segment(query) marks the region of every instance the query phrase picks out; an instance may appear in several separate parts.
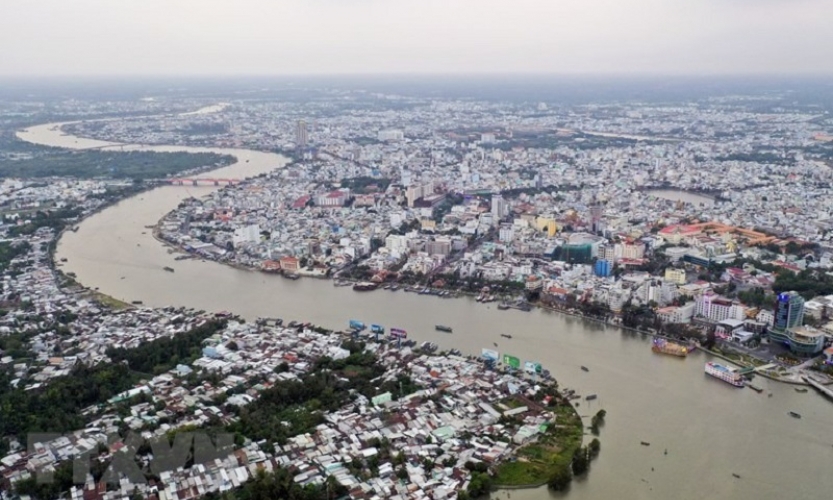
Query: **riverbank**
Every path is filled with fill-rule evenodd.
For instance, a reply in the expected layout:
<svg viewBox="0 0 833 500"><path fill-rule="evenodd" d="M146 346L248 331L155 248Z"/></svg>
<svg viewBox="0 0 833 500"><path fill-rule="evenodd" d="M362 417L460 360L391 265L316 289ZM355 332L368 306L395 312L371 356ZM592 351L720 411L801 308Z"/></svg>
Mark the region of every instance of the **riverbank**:
<svg viewBox="0 0 833 500"><path fill-rule="evenodd" d="M244 272L191 258L172 265L174 257L146 230L188 196L202 196L212 187L152 189L142 197L128 199L83 222L78 233L66 232L56 254L70 259L64 270L76 272L80 282L114 296L143 300L146 307L183 307L211 311L231 310L250 321L258 317L304 318L331 328L345 328L349 317L408 330L409 339L435 342L479 357L481 349L499 341L502 352L549 366L560 383L584 394L599 394L595 401L581 402L581 413L592 413L603 405L614 417L603 428L604 451L593 464L593 479L573 481L567 498L574 500L640 497L700 499L704 477L715 495L745 500L796 495L809 499L827 485L826 466L830 445L815 446L833 422L828 401L799 394L786 384L771 384L772 398L762 398L751 391L740 391L703 375L703 364L651 353L648 334L605 334L598 322L576 321L567 314L549 314L537 308L530 312L504 311L471 300L447 301L411 293L361 294L318 280L268 279L259 273ZM235 151L236 155L250 155L251 163L225 168L222 177L241 178L275 168L277 156ZM550 497L546 490L512 490L512 500L537 500ZM735 471L746 479L764 475L768 481L743 481L742 485L726 471ZM436 323L454 326L454 335L434 331ZM800 422L788 417L787 411L797 411L805 417ZM640 446L638 436L650 436L651 447ZM784 469L784 462L803 463L800 469ZM772 429L765 439L757 439L760 428ZM714 426L715 408L720 408L721 425ZM165 273L163 266L176 266L176 273ZM512 333L512 341L500 340L503 333ZM41 142L54 141L50 135L38 137ZM590 367L590 372L581 371L580 364ZM708 455L709 460L691 459Z"/></svg>

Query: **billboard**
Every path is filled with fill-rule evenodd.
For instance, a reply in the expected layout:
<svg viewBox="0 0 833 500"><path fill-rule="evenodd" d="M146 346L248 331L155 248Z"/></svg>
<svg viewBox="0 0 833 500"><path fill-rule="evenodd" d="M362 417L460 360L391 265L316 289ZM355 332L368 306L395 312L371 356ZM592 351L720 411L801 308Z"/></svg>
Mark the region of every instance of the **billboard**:
<svg viewBox="0 0 833 500"><path fill-rule="evenodd" d="M529 373L536 373L540 374L543 370L541 364L536 362L526 361L524 366L524 370Z"/></svg>
<svg viewBox="0 0 833 500"><path fill-rule="evenodd" d="M489 360L496 361L500 359L500 356L498 352L490 349L483 348L481 352L482 359L483 358Z"/></svg>
<svg viewBox="0 0 833 500"><path fill-rule="evenodd" d="M520 369L520 359L514 356L508 354L504 354L502 363L515 369Z"/></svg>
<svg viewBox="0 0 833 500"><path fill-rule="evenodd" d="M405 330L397 328L391 328L390 331L390 336L394 338L405 338L407 337L407 333Z"/></svg>

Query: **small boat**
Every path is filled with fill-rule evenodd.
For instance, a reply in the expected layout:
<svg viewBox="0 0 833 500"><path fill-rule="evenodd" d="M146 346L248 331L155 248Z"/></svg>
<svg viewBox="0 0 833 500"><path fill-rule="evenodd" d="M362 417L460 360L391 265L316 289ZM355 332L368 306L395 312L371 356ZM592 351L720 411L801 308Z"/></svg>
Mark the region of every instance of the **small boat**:
<svg viewBox="0 0 833 500"><path fill-rule="evenodd" d="M742 478L741 477L741 476L735 473L732 473L732 476L738 479Z"/></svg>
<svg viewBox="0 0 833 500"><path fill-rule="evenodd" d="M664 455L667 455L668 454L668 450L666 448L664 451Z"/></svg>
<svg viewBox="0 0 833 500"><path fill-rule="evenodd" d="M296 273L293 273L289 272L291 273L286 273L282 276L285 278L292 280L296 280L300 279L300 275Z"/></svg>
<svg viewBox="0 0 833 500"><path fill-rule="evenodd" d="M174 271L174 269L170 267L166 266L162 268L164 269L162 270L173 273Z"/></svg>
<svg viewBox="0 0 833 500"><path fill-rule="evenodd" d="M764 390L762 388L755 385L747 381L746 386L755 391L759 393L760 393Z"/></svg>
<svg viewBox="0 0 833 500"><path fill-rule="evenodd" d="M649 442L641 441L641 445L644 446L650 446L650 443Z"/></svg>
<svg viewBox="0 0 833 500"><path fill-rule="evenodd" d="M580 369L586 372L589 372L589 369L585 366L582 365L580 368L582 368Z"/></svg>
<svg viewBox="0 0 833 500"><path fill-rule="evenodd" d="M505 338L510 339L512 338L512 335L508 334L501 334L501 336Z"/></svg>
<svg viewBox="0 0 833 500"><path fill-rule="evenodd" d="M446 332L448 333L452 333L452 328L447 326L441 325L435 325L435 329L438 331Z"/></svg>
<svg viewBox="0 0 833 500"><path fill-rule="evenodd" d="M801 415L798 413L793 411L789 411L788 413L791 417L799 419L801 418Z"/></svg>
<svg viewBox="0 0 833 500"><path fill-rule="evenodd" d="M509 305L506 305L508 304L501 302L503 303L498 304L497 307L498 310L507 310L509 309Z"/></svg>
<svg viewBox="0 0 833 500"><path fill-rule="evenodd" d="M589 401L597 399L597 395L593 394L586 396L585 400Z"/></svg>
<svg viewBox="0 0 833 500"><path fill-rule="evenodd" d="M353 285L352 289L355 291L372 291L378 288L378 286L376 283L368 282L358 283Z"/></svg>
<svg viewBox="0 0 833 500"><path fill-rule="evenodd" d="M133 303L131 304L137 305L141 305L144 303L140 300L135 300L131 302Z"/></svg>
<svg viewBox="0 0 833 500"><path fill-rule="evenodd" d="M804 393L808 392L808 389L804 387L795 387L794 390L799 393Z"/></svg>
<svg viewBox="0 0 833 500"><path fill-rule="evenodd" d="M498 347L498 345L496 342L492 344L494 344L494 347Z"/></svg>
<svg viewBox="0 0 833 500"><path fill-rule="evenodd" d="M125 276L120 277L121 280L124 280L125 278Z"/></svg>

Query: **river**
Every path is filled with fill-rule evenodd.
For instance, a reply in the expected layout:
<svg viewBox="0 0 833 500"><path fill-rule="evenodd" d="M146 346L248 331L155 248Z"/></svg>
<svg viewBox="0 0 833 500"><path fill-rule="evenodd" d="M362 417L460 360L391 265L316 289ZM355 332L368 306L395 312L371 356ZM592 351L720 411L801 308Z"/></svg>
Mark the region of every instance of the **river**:
<svg viewBox="0 0 833 500"><path fill-rule="evenodd" d="M250 318L261 316L308 321L334 328L344 328L350 318L406 329L414 340L433 340L445 348L456 347L473 354L498 342L497 350L545 365L563 387L576 388L581 395L598 394L598 400L582 402L578 412L587 417L604 407L608 415L601 433L601 454L593 463L588 477L575 479L566 497L573 499L677 499L730 498L735 499L828 498L833 486L833 405L812 392L798 394L792 387L759 378L755 382L766 390L763 394L733 387L703 374L704 352L682 359L652 354L648 340L614 328L547 311L498 311L494 304L481 304L469 299L443 299L409 293L378 291L358 294L347 287L334 287L330 281L303 279L296 281L197 260L176 261L144 226L152 225L187 196L201 196L217 188L164 186L127 199L81 222L78 232L67 232L59 242L56 257L68 259L63 271L76 273L78 282L125 301L140 300L150 306L185 306L212 311L228 310ZM130 146L125 149L208 152L236 155L241 161L209 175L238 178L258 174L285 164L281 156L251 151L207 148ZM54 123L23 130L17 136L38 144L74 148L105 146L114 144L62 135ZM542 489L496 492L492 497L526 500L565 496ZM453 335L434 331L435 323L454 327ZM800 421L787 416L788 410L803 414ZM175 274L163 271L163 266L175 267ZM511 332L511 341L499 336Z"/></svg>

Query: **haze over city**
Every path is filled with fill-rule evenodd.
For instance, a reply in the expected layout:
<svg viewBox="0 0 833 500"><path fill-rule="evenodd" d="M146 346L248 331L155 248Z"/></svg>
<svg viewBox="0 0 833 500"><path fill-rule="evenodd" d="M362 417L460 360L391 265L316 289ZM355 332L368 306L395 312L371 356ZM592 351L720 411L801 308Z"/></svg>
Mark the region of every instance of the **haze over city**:
<svg viewBox="0 0 833 500"><path fill-rule="evenodd" d="M173 75L401 73L718 74L830 74L833 70L833 34L828 25L833 16L833 2L818 0L705 0L682 2L678 0L420 0L244 0L118 0L45 0L37 1L8 1L0 3L0 43L4 48L0 76L81 75Z"/></svg>
<svg viewBox="0 0 833 500"><path fill-rule="evenodd" d="M467 500L828 499L833 488L833 45L832 0L0 0L0 414L0 500Z"/></svg>

